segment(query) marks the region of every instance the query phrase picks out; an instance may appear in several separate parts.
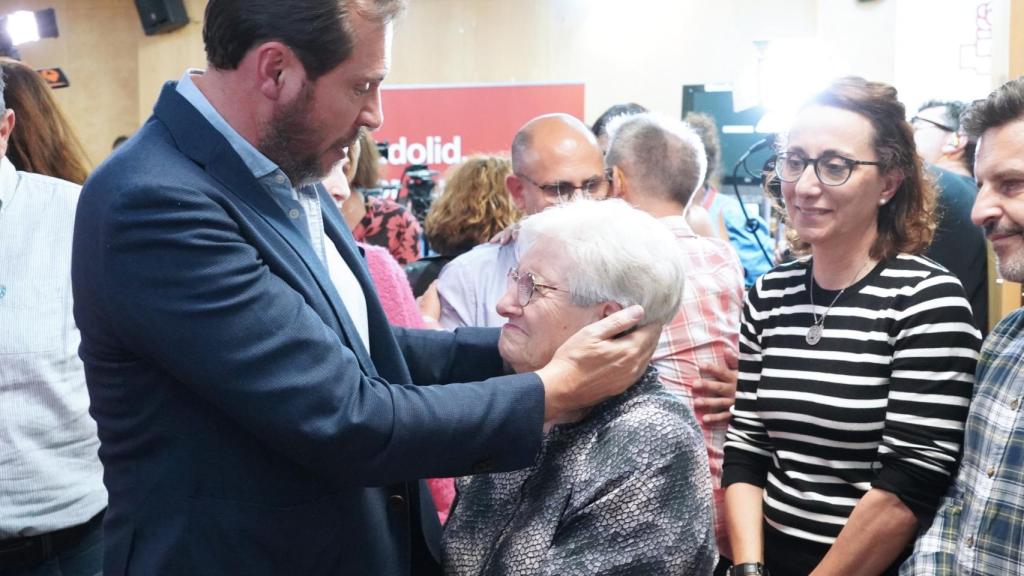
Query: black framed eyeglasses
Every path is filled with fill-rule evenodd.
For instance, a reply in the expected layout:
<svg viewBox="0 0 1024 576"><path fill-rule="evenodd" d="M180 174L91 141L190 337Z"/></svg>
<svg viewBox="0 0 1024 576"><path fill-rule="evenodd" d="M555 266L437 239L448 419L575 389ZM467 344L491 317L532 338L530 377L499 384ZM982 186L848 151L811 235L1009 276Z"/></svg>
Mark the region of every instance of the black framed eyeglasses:
<svg viewBox="0 0 1024 576"><path fill-rule="evenodd" d="M828 153L816 158L812 158L792 153L783 153L778 155L775 165L775 171L780 180L790 183L798 181L808 165L813 165L815 174L818 179L822 184L830 186L838 186L847 182L856 166L867 165L880 166L881 162L854 160L832 153Z"/></svg>
<svg viewBox="0 0 1024 576"><path fill-rule="evenodd" d="M565 291L557 287L537 282L533 273L520 273L517 267L511 267L508 273L509 282L515 282L517 289L517 302L521 308L525 308L530 302L534 293L537 288L555 291Z"/></svg>
<svg viewBox="0 0 1024 576"><path fill-rule="evenodd" d="M522 174L515 175L542 191L545 196L560 203L572 199L579 193L586 197L603 194L607 191L610 180L607 171L603 174L592 176L578 185L564 181L547 184L541 184Z"/></svg>
<svg viewBox="0 0 1024 576"><path fill-rule="evenodd" d="M948 126L934 120L933 120L919 116L913 116L910 121L911 125L916 128L919 123L925 123L940 129L947 132L956 132L955 128Z"/></svg>

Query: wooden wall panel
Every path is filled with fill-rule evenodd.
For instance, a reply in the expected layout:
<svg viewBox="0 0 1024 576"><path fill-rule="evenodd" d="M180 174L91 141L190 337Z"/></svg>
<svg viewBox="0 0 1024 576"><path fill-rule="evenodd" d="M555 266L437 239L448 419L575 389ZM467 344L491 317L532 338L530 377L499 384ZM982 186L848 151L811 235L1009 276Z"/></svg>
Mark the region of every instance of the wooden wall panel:
<svg viewBox="0 0 1024 576"><path fill-rule="evenodd" d="M994 258L990 258L990 323L992 327L1002 318L1022 306L1022 285L1018 283L1000 281L995 279L996 270ZM1010 18L1009 35L1009 79L1024 76L1024 0L1011 0L1009 14Z"/></svg>
<svg viewBox="0 0 1024 576"><path fill-rule="evenodd" d="M23 61L35 67L62 67L69 77L71 86L55 91L55 95L82 140L90 160L95 166L109 155L112 142L117 135L130 133L138 126L138 43L143 37L141 25L131 0L0 0L0 13L5 14L18 9L36 10L51 7L56 10L60 37L19 46Z"/></svg>
<svg viewBox="0 0 1024 576"><path fill-rule="evenodd" d="M137 87L138 115L139 125L151 115L153 106L164 83L171 80L178 80L187 68L205 68L205 58L202 41L202 21L206 0L184 0L190 23L184 27L172 32L148 37L143 37L139 44L137 57L139 74Z"/></svg>

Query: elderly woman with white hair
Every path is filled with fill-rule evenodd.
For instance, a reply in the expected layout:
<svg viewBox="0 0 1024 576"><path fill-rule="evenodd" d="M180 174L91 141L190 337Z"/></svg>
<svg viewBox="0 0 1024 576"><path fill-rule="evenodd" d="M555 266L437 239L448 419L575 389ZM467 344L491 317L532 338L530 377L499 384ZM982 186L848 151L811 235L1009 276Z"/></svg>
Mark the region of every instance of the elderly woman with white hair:
<svg viewBox="0 0 1024 576"><path fill-rule="evenodd" d="M662 574L711 575L716 559L710 476L702 434L689 404L664 389L654 368L649 368L639 381L624 394L593 407L580 422L547 430L536 462L527 470L459 478L457 499L444 534L445 571L450 575L527 574ZM498 341L501 355L516 372L527 372L545 365L559 347L579 328L632 304L643 305L646 323L667 323L679 309L685 275L672 234L654 218L618 200L581 200L548 209L525 220L518 236L519 262L509 273L508 289L496 308L508 320Z"/></svg>

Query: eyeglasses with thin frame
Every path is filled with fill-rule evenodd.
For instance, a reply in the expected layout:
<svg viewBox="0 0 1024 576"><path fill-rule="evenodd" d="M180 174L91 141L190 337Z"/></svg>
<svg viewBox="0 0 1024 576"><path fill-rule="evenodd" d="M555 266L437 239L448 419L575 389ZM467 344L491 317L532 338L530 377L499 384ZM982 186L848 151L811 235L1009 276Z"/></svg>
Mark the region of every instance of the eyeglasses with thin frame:
<svg viewBox="0 0 1024 576"><path fill-rule="evenodd" d="M533 273L520 273L517 267L511 267L508 273L509 282L515 282L517 289L517 302L521 308L525 308L531 301L535 291L538 288L556 291L565 291L554 286L537 282Z"/></svg>
<svg viewBox="0 0 1024 576"><path fill-rule="evenodd" d="M794 153L783 153L778 155L775 165L775 172L782 182L792 183L798 181L803 174L808 165L813 165L815 175L822 184L830 186L840 186L848 181L853 171L857 166L864 165L878 166L882 163L875 161L865 161L850 159L834 153L827 153L817 158L812 158Z"/></svg>
<svg viewBox="0 0 1024 576"><path fill-rule="evenodd" d="M947 132L956 132L955 128L948 126L934 120L933 120L919 116L914 116L910 121L911 125L914 125L918 123L923 122Z"/></svg>
<svg viewBox="0 0 1024 576"><path fill-rule="evenodd" d="M577 193L581 193L585 198L591 197L594 193L601 193L607 190L610 178L607 172L601 175L596 175L584 181L578 185L564 181L560 181L549 184L541 184L522 174L516 174L516 176L526 181L540 190L547 197L559 203L569 200L575 197Z"/></svg>

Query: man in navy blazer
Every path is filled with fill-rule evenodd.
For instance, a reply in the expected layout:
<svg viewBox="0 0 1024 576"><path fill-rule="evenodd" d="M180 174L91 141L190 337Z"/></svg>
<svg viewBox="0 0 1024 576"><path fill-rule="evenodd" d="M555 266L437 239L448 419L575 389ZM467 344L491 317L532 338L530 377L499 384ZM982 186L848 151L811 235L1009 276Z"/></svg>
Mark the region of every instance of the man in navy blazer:
<svg viewBox="0 0 1024 576"><path fill-rule="evenodd" d="M539 372L504 377L495 331L465 329L454 333L392 330L388 325L359 254L331 199L316 182L338 161L361 128L375 129L381 122L379 87L388 69L392 22L403 0L209 0L204 27L209 70L166 85L147 124L89 179L80 199L74 235L73 270L75 310L110 502L105 521L105 575L224 574L236 575L405 574L435 571L437 521L426 490L415 479L514 469L533 463L545 425L573 421L580 410L624 390L643 371L658 336L658 325L619 335L639 322L643 312L633 307L582 330Z"/></svg>

